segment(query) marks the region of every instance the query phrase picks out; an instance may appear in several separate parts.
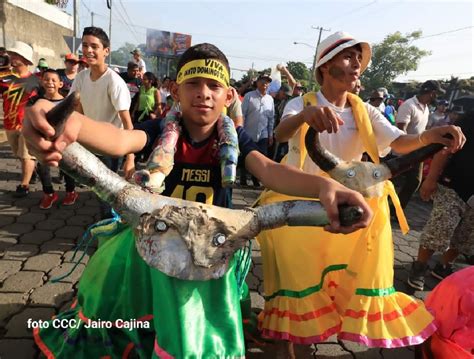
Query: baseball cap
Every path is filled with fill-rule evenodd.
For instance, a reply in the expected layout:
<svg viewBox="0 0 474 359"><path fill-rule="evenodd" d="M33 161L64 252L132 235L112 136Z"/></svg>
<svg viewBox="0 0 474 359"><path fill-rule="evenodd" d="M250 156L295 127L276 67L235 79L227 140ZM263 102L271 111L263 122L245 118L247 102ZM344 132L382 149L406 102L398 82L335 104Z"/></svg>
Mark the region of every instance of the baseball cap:
<svg viewBox="0 0 474 359"><path fill-rule="evenodd" d="M290 96L293 94L293 90L288 84L284 83L285 84L282 84L279 90L280 91L281 91L287 95Z"/></svg>
<svg viewBox="0 0 474 359"><path fill-rule="evenodd" d="M384 95L382 91L376 90L372 92L370 98L371 100L382 99L382 100L384 99Z"/></svg>
<svg viewBox="0 0 474 359"><path fill-rule="evenodd" d="M70 61L79 62L79 61L78 57L74 54L73 53L69 53L65 55L65 61Z"/></svg>
<svg viewBox="0 0 474 359"><path fill-rule="evenodd" d="M449 102L448 101L444 99L439 99L441 100L437 101L437 105L442 106L440 105L448 106L449 104Z"/></svg>
<svg viewBox="0 0 474 359"><path fill-rule="evenodd" d="M447 92L443 89L442 89L438 81L434 80L428 80L422 84L420 91L425 92L435 91L442 94L444 94Z"/></svg>
<svg viewBox="0 0 474 359"><path fill-rule="evenodd" d="M135 49L131 52L129 53L133 54L137 54L141 55L141 53L140 49L137 48Z"/></svg>
<svg viewBox="0 0 474 359"><path fill-rule="evenodd" d="M317 62L314 70L314 74L318 83L322 86L322 77L318 68L330 60L343 50L350 47L360 44L362 51L362 57L360 73L361 74L365 71L370 61L372 53L370 43L358 40L348 33L340 31L329 36L320 43L318 47L316 56Z"/></svg>
<svg viewBox="0 0 474 359"><path fill-rule="evenodd" d="M261 80L265 80L269 82L273 81L272 80L272 79L269 74L265 73L262 73L258 76L257 81Z"/></svg>
<svg viewBox="0 0 474 359"><path fill-rule="evenodd" d="M49 67L45 59L41 58L38 62L38 66L36 67L41 68L49 68Z"/></svg>

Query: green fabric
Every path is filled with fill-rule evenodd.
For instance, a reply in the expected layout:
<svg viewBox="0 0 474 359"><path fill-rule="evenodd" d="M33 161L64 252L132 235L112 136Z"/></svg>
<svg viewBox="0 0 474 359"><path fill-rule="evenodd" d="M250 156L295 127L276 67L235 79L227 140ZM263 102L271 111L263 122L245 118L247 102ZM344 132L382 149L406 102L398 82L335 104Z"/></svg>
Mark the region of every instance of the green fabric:
<svg viewBox="0 0 474 359"><path fill-rule="evenodd" d="M110 233L110 225L103 230L111 236L95 234L102 239L102 244L88 264L79 283L78 303L75 308L59 315L59 319L75 319L80 324L76 327L63 330L51 327L40 330L35 339L40 348L46 347L57 358L97 358L108 355L112 358L121 358L129 349L135 357L144 358L158 357L157 353L162 354L167 353L177 358L238 357L245 355L240 304L241 290L237 285L235 267L241 253L237 253L224 277L217 280L203 281L185 281L169 277L146 264L137 253L132 230L125 225L118 225L115 234ZM138 319L153 314L153 319L149 320L150 329L86 328L81 318L89 318L93 320L112 321L119 319Z"/></svg>
<svg viewBox="0 0 474 359"><path fill-rule="evenodd" d="M320 283L312 287L310 287L300 291L286 290L280 290L268 296L263 297L268 301L278 296L285 296L297 298L302 298L306 296L310 295L321 290L325 277L329 272L334 271L342 270L347 268L347 264L335 264L337 265L332 265L328 267L323 270L321 278Z"/></svg>
<svg viewBox="0 0 474 359"><path fill-rule="evenodd" d="M138 109L141 113L140 117L139 117L138 121L141 121L143 117L154 111L156 103L156 99L155 96L157 89L154 87L150 87L150 89L146 90L144 86L141 86L139 93L139 100Z"/></svg>
<svg viewBox="0 0 474 359"><path fill-rule="evenodd" d="M356 295L373 296L387 296L392 294L396 292L395 288L394 287L390 287L388 288L373 289L357 288L356 291Z"/></svg>

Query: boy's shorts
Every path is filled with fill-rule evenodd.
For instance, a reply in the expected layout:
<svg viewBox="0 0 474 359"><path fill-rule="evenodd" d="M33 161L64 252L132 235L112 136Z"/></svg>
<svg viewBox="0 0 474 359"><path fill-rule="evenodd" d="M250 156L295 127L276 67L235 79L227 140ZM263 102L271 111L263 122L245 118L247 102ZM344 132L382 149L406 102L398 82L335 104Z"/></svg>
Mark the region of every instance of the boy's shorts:
<svg viewBox="0 0 474 359"><path fill-rule="evenodd" d="M420 238L420 245L424 248L440 252L444 252L449 248L455 248L461 253L469 255L474 254L474 209L470 208L459 196L454 190L445 186L438 184L438 189L433 199L433 208L429 219L424 228Z"/></svg>
<svg viewBox="0 0 474 359"><path fill-rule="evenodd" d="M12 149L13 154L17 157L23 160L35 160L35 157L31 156L28 150L25 139L20 130L6 130L7 139Z"/></svg>

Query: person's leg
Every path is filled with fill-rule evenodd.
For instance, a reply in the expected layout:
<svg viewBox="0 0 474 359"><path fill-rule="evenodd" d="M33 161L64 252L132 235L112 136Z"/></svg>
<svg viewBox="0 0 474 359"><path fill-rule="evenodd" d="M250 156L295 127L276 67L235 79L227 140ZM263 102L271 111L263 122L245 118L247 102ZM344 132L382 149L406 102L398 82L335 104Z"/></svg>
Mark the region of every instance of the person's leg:
<svg viewBox="0 0 474 359"><path fill-rule="evenodd" d="M458 203L456 200L456 194L452 189L439 185L433 199L433 209L420 237L420 246L417 260L412 263L412 267L407 282L412 288L423 290L425 274L428 266L428 262L434 252L436 251L444 253L449 246L450 241L457 226L460 220L461 216Z"/></svg>
<svg viewBox="0 0 474 359"><path fill-rule="evenodd" d="M122 158L115 158L104 156L99 156L99 158L107 167L108 168L114 172L117 173L120 167L122 162ZM113 216L112 212L112 208L108 203L101 200L100 201L100 208L101 218L103 219L112 218Z"/></svg>
<svg viewBox="0 0 474 359"><path fill-rule="evenodd" d="M51 175L49 166L39 163L38 162L37 170L42 186L43 191L44 193L39 206L41 210L42 209L48 209L52 207L54 203L58 201L58 194L54 190L51 179Z"/></svg>
<svg viewBox="0 0 474 359"><path fill-rule="evenodd" d="M66 185L65 184L66 190L66 195L62 203L63 205L68 206L75 204L76 201L79 196L79 195L75 190L75 179L64 173L64 177Z"/></svg>
<svg viewBox="0 0 474 359"><path fill-rule="evenodd" d="M400 202L402 208L405 208L408 204L412 196L420 186L422 178L423 163L422 163L409 170L405 175L405 181L398 195Z"/></svg>

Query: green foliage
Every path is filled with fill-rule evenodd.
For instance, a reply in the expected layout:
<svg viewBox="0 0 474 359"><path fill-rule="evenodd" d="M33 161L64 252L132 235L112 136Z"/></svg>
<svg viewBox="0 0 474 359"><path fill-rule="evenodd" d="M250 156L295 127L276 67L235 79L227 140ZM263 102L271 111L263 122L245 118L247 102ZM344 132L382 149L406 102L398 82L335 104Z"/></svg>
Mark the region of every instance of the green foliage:
<svg viewBox="0 0 474 359"><path fill-rule="evenodd" d="M422 50L411 43L422 36L422 31L415 31L404 36L400 32L396 32L387 36L382 42L374 45L372 49L373 53L372 58L372 63L362 76L361 81L364 87L369 91L381 87L386 87L391 92L391 84L396 77L400 75L405 74L409 71L413 71L417 69L420 60L424 57L430 55L429 51Z"/></svg>
<svg viewBox="0 0 474 359"><path fill-rule="evenodd" d="M296 80L301 82L302 81L309 81L311 75L310 70L305 64L301 62L297 62L289 61L286 66L289 71Z"/></svg>

